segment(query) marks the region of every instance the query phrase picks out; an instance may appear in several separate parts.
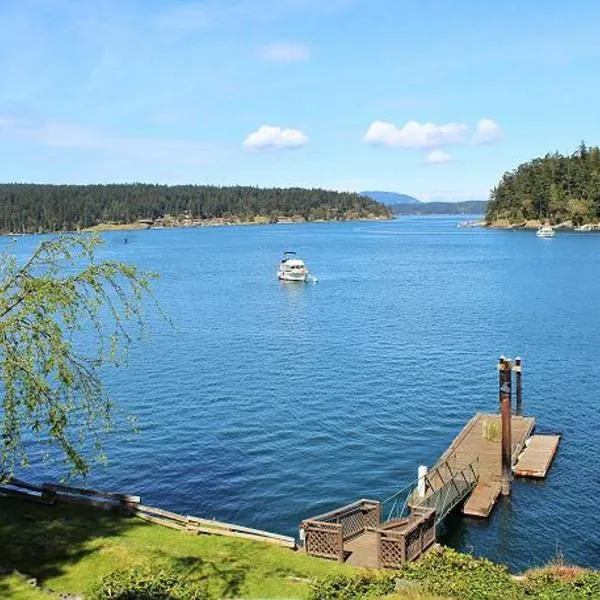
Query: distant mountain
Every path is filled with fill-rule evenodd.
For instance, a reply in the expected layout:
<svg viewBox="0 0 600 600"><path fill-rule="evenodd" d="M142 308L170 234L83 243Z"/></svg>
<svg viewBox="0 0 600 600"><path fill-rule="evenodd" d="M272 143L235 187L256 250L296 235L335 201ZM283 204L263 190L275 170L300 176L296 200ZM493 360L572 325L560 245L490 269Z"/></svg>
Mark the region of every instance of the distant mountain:
<svg viewBox="0 0 600 600"><path fill-rule="evenodd" d="M376 201L390 206L401 205L418 205L423 204L419 200L411 196L410 195L384 191L365 191L360 193L360 195L368 197Z"/></svg>
<svg viewBox="0 0 600 600"><path fill-rule="evenodd" d="M470 201L459 202L432 202L420 203L417 205L393 205L390 207L394 215L429 215L433 214L446 215L458 215L462 214L483 215L486 211L487 201Z"/></svg>

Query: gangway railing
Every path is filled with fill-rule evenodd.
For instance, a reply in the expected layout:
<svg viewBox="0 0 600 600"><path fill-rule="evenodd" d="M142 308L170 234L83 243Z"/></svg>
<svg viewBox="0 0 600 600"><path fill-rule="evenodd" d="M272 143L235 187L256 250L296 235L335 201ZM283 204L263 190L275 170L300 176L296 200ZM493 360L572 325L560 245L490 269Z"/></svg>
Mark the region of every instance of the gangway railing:
<svg viewBox="0 0 600 600"><path fill-rule="evenodd" d="M454 457L449 457L426 473L420 487L418 481L414 482L382 501L382 517L384 523L394 520L408 518L415 507L419 507L435 509L436 514L435 521L437 526L448 514L469 495L476 485L479 479L479 459L477 458L465 467L457 470ZM419 487L423 493L419 494Z"/></svg>
<svg viewBox="0 0 600 600"><path fill-rule="evenodd" d="M436 512L436 524L440 523L455 507L462 503L473 490L477 484L479 479L479 459L478 457L465 467L456 472L452 473L451 477L444 481L439 486L427 485L425 489L425 493L422 497L417 493L413 493L411 497L411 506L434 509ZM431 482L431 477L427 479Z"/></svg>
<svg viewBox="0 0 600 600"><path fill-rule="evenodd" d="M381 567L397 568L406 563L417 559L436 542L436 526L459 504L469 495L479 480L478 458L462 469L457 469L449 459L437 465L420 481L412 483L383 501L363 499L321 515L304 520L300 526L300 537L306 552L310 555L339 560L343 562L356 546L354 540L370 538L377 564Z"/></svg>

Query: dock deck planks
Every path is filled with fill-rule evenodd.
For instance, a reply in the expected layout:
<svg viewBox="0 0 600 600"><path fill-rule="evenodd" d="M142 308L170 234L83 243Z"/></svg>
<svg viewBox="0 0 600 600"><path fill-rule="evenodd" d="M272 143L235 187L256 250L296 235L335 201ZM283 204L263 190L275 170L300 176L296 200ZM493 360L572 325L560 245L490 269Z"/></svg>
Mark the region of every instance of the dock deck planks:
<svg viewBox="0 0 600 600"><path fill-rule="evenodd" d="M462 513L468 516L483 518L487 518L491 512L501 491L501 484L496 481L490 483L480 482L475 488L472 493L463 506Z"/></svg>
<svg viewBox="0 0 600 600"><path fill-rule="evenodd" d="M378 547L377 534L374 532L366 532L350 541L344 543L344 550L350 552L349 556L346 558L345 563L349 565L371 568L376 568L379 566L378 561Z"/></svg>
<svg viewBox="0 0 600 600"><path fill-rule="evenodd" d="M514 468L515 475L523 477L541 478L545 478L555 455L560 441L560 435L551 435L544 434L540 435L534 435L530 438L529 442L519 458Z"/></svg>
<svg viewBox="0 0 600 600"><path fill-rule="evenodd" d="M483 435L486 422L495 423L497 427L501 429L501 417L497 414L477 413L467 424L444 453L438 463L448 460L452 461L453 467L456 471L464 468L479 456L479 483L463 507L463 513L473 516L488 517L499 494L499 486L501 479L501 442L487 439ZM512 449L513 465L525 446L535 426L535 417L512 416L511 420L512 432Z"/></svg>
<svg viewBox="0 0 600 600"><path fill-rule="evenodd" d="M501 442L488 440L483 437L485 422L497 423L497 427L501 427L501 415L495 414L477 413L467 424L440 458L438 463L453 457L453 461L457 470L464 468L479 456L479 463L480 481L486 482L500 480L501 476ZM516 460L516 457L521 453L535 426L535 417L512 416L512 446L513 464Z"/></svg>

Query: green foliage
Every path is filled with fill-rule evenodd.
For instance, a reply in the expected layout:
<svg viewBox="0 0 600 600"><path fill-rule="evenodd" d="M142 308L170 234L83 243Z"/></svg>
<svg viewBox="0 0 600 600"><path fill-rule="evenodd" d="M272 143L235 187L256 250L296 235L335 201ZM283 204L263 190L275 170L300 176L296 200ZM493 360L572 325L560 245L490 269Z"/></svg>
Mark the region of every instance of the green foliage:
<svg viewBox="0 0 600 600"><path fill-rule="evenodd" d="M519 587L512 579L506 567L495 564L485 559L480 559L446 548L441 552L431 552L418 562L407 565L403 570L403 577L409 580L418 581L426 591L443 596L465 600L511 600L519 598Z"/></svg>
<svg viewBox="0 0 600 600"><path fill-rule="evenodd" d="M524 597L542 600L579 600L596 599L600 598L600 573L594 572L581 572L569 577L557 573L552 569L547 569L538 574L528 577L524 583Z"/></svg>
<svg viewBox="0 0 600 600"><path fill-rule="evenodd" d="M317 580L311 586L309 600L357 600L363 598L378 598L394 592L398 575L393 573L359 571L359 572L344 574L345 573L332 574Z"/></svg>
<svg viewBox="0 0 600 600"><path fill-rule="evenodd" d="M157 569L147 566L143 568L116 571L104 577L89 596L90 600L205 600L209 597L205 586L186 577L179 573L172 570Z"/></svg>
<svg viewBox="0 0 600 600"><path fill-rule="evenodd" d="M499 183L491 192L486 215L489 221L505 219L515 223L533 219L548 220L553 223L570 220L577 224L600 220L600 147L588 147L582 142L576 152L569 156L565 156L558 153L550 154L519 165L515 170L505 173Z"/></svg>
<svg viewBox="0 0 600 600"><path fill-rule="evenodd" d="M324 219L335 220L373 216L388 217L388 208L368 198L352 193L342 193L323 189L279 188L263 189L251 187L226 187L185 185L175 186L141 184L75 185L0 184L0 232L74 231L104 223L131 223L141 219L153 219L170 215L188 215L191 219L232 218L246 221L255 216L270 217L273 222L279 217L301 216L308 220Z"/></svg>
<svg viewBox="0 0 600 600"><path fill-rule="evenodd" d="M429 553L418 562L408 564L395 573L365 573L345 574L325 577L315 582L311 587L310 600L351 600L378 597L397 591L399 599L403 597L401 590L408 590L408 597L420 597L423 593L436 597L460 600L588 600L600 598L600 573L565 567L559 569L552 567L534 572L520 579L515 579L504 566L498 565L486 559L479 559L447 548Z"/></svg>
<svg viewBox="0 0 600 600"><path fill-rule="evenodd" d="M114 427L111 401L105 393L99 375L99 367L117 363L132 340L132 333L139 334L143 330L144 316L141 308L144 298L150 295L150 282L153 276L139 271L136 267L112 261L96 261L95 250L102 241L97 235L71 235L44 240L23 265L8 249L0 259L0 379L2 391L0 402L0 477L10 475L17 464L26 465L28 461L28 445L33 439L40 443L50 443L59 449L65 462L75 473L87 473L90 456L101 454L101 440L104 433ZM85 352L81 347L90 348L90 343L81 344L81 334L94 336L96 343L92 352Z"/></svg>
<svg viewBox="0 0 600 600"><path fill-rule="evenodd" d="M501 427L500 423L496 420L492 421L485 419L483 422L483 427L482 434L483 438L489 441L495 442L499 442L501 439Z"/></svg>

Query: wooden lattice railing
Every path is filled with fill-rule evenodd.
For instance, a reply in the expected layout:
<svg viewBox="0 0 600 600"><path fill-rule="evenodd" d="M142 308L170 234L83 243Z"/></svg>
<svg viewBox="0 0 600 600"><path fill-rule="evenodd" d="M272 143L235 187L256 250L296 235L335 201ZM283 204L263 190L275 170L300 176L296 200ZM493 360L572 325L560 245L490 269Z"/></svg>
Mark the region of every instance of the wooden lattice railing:
<svg viewBox="0 0 600 600"><path fill-rule="evenodd" d="M304 547L307 553L311 555L325 558L336 559L340 561L344 560L343 536L342 525L337 523L329 523L311 520L305 520L301 526L304 531Z"/></svg>
<svg viewBox="0 0 600 600"><path fill-rule="evenodd" d="M379 563L381 567L396 568L407 562L415 560L434 544L436 539L435 524L435 510L416 508L410 517L389 522L378 529L378 541Z"/></svg>
<svg viewBox="0 0 600 600"><path fill-rule="evenodd" d="M304 521L301 525L301 535L304 539L304 548L309 555L345 561L347 553L344 544L365 533L375 534L377 556L380 567L397 568L406 563L415 560L436 542L436 510L428 507L414 507L408 516L394 519L382 524L381 504L376 501L364 499L335 510Z"/></svg>
<svg viewBox="0 0 600 600"><path fill-rule="evenodd" d="M363 533L369 528L375 528L379 526L381 519L381 504L377 501L363 499L335 510L303 521L301 527L304 537L304 546L307 554L344 561L344 543L357 537Z"/></svg>

